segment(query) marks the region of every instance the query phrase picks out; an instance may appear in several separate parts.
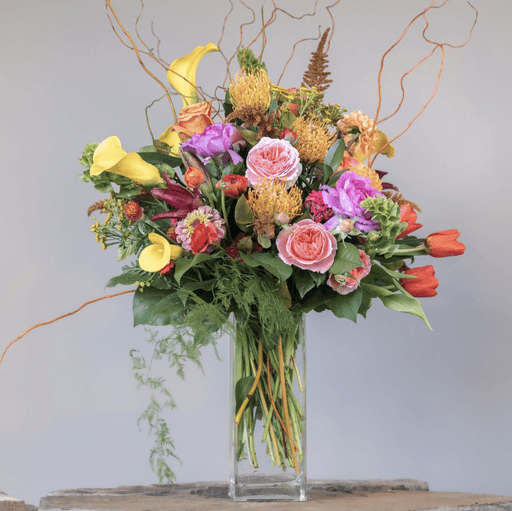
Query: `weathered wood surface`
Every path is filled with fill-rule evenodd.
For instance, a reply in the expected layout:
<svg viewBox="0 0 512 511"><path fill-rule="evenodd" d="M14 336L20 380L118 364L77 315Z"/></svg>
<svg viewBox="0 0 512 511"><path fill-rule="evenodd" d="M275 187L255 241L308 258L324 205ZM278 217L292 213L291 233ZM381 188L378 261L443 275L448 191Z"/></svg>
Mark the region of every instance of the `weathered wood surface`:
<svg viewBox="0 0 512 511"><path fill-rule="evenodd" d="M448 492L429 492L427 483L409 480L345 481L323 480L308 483L308 502L261 502L235 503L230 500L227 494L227 483L194 483L171 486L161 485L121 487L113 489L78 489L53 492L42 498L39 510L44 511L61 511L65 509L73 511L100 510L145 511L182 511L237 510L328 511L332 510L349 511L408 511L425 510L446 511L450 510L463 511L512 511L512 497Z"/></svg>

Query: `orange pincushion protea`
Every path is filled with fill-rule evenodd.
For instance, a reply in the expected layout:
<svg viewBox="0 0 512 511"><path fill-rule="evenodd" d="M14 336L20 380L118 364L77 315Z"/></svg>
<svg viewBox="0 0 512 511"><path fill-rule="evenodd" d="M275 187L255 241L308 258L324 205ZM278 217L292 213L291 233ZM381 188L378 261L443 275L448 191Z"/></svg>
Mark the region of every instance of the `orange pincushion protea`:
<svg viewBox="0 0 512 511"><path fill-rule="evenodd" d="M137 201L130 201L128 202L127 202L124 208L124 213L129 220L136 221L138 220L142 217L143 213L143 209L139 206L139 202Z"/></svg>

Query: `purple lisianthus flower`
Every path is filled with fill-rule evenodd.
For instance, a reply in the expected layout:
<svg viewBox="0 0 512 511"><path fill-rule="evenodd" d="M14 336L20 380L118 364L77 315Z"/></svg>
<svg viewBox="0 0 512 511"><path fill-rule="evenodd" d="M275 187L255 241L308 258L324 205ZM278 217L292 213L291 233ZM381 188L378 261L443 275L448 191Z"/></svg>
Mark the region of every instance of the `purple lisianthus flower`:
<svg viewBox="0 0 512 511"><path fill-rule="evenodd" d="M193 153L202 158L207 158L221 156L225 165L230 157L235 165L243 160L232 148L234 143L238 142L239 131L231 124L216 123L206 127L203 132L194 134L191 139L181 144L181 150Z"/></svg>
<svg viewBox="0 0 512 511"><path fill-rule="evenodd" d="M338 217L355 219L355 228L365 232L368 232L375 229L380 229L380 225L371 218L371 213L359 204L368 197L384 196L381 192L371 186L369 178L362 177L352 171L346 171L338 180L334 188L327 186L321 186L323 202L334 211L335 215L324 224L325 228L329 230L334 228L338 225L339 219Z"/></svg>

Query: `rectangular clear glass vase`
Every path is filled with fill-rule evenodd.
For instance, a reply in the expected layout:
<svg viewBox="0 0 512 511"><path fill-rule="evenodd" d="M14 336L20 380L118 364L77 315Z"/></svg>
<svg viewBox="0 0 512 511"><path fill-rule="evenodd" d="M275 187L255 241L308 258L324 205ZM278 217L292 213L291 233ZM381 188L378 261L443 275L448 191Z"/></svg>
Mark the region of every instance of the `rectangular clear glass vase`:
<svg viewBox="0 0 512 511"><path fill-rule="evenodd" d="M230 352L230 467L229 494L233 501L266 500L283 500L306 501L306 368L305 345L305 314L297 315L295 330L270 341L262 335L255 335L253 326L250 333L248 327L234 321Z"/></svg>

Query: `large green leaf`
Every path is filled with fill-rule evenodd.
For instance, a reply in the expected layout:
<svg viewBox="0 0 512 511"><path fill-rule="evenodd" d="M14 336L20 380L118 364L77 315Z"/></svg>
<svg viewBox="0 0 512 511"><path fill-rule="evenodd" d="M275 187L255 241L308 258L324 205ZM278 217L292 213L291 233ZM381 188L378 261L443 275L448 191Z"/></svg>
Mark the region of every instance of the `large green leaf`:
<svg viewBox="0 0 512 511"><path fill-rule="evenodd" d="M117 276L110 279L106 285L106 287L113 287L117 285L132 285L138 282L145 282L151 278L151 274L133 273L124 273L121 275Z"/></svg>
<svg viewBox="0 0 512 511"><path fill-rule="evenodd" d="M170 315L169 311L156 315L155 313L155 309L160 302L165 299L170 301L169 297L172 295L167 291L150 287L134 293L133 305L134 327L141 324L152 325L165 325L170 324Z"/></svg>
<svg viewBox="0 0 512 511"><path fill-rule="evenodd" d="M254 382L255 376L247 376L242 378L241 378L236 382L235 389L235 414L237 413L248 394Z"/></svg>
<svg viewBox="0 0 512 511"><path fill-rule="evenodd" d="M200 263L213 258L210 255L202 253L197 253L192 259L186 258L181 258L176 260L175 267L175 271L174 275L176 280L179 284L183 275L189 270Z"/></svg>
<svg viewBox="0 0 512 511"><path fill-rule="evenodd" d="M420 317L427 325L431 329L432 329L424 313L421 303L415 298L408 294L398 293L369 284L363 284L365 290L372 297L378 297L386 307L396 311L411 314Z"/></svg>
<svg viewBox="0 0 512 511"><path fill-rule="evenodd" d="M333 265L329 268L329 273L339 275L349 271L355 268L363 266L360 254L356 246L350 243L339 242Z"/></svg>
<svg viewBox="0 0 512 511"><path fill-rule="evenodd" d="M183 300L180 291L176 292L169 292L153 306L150 312L149 319L151 325L165 325L174 324L179 314L185 310L186 300ZM141 294L145 294L147 290L146 288Z"/></svg>
<svg viewBox="0 0 512 511"><path fill-rule="evenodd" d="M235 208L235 214L234 212L235 221L238 227L245 232L249 232L249 226L253 223L254 219L254 214L250 208L244 195L241 195L237 201Z"/></svg>
<svg viewBox="0 0 512 511"><path fill-rule="evenodd" d="M357 320L357 315L363 299L363 291L360 285L359 287L350 293L345 295L338 294L327 303L328 308L333 312L336 317L349 319L355 323Z"/></svg>
<svg viewBox="0 0 512 511"><path fill-rule="evenodd" d="M267 252L257 252L250 254L244 254L243 259L246 264L251 267L256 267L260 266L264 268L281 282L287 280L291 275L293 270L291 266L288 265L278 258Z"/></svg>
<svg viewBox="0 0 512 511"><path fill-rule="evenodd" d="M311 276L313 279L317 287L324 283L326 281L327 277L327 273L323 273L312 271L310 271Z"/></svg>
<svg viewBox="0 0 512 511"><path fill-rule="evenodd" d="M344 141L341 137L328 150L324 159L323 164L324 183L328 183L328 182L332 175L338 168L342 161L345 149L345 145Z"/></svg>
<svg viewBox="0 0 512 511"><path fill-rule="evenodd" d="M306 297L302 304L302 308L304 312L308 312L312 310L316 310L322 307L334 297L333 291L325 288L317 288Z"/></svg>
<svg viewBox="0 0 512 511"><path fill-rule="evenodd" d="M293 273L294 277L295 285L299 294L301 299L312 289L316 286L315 281L312 276L310 272L306 270L296 269Z"/></svg>
<svg viewBox="0 0 512 511"><path fill-rule="evenodd" d="M171 167L179 167L183 163L181 159L176 157L161 153L157 152L139 152L140 157L145 161L153 165L163 163L168 165Z"/></svg>
<svg viewBox="0 0 512 511"><path fill-rule="evenodd" d="M361 285L362 293L362 299L360 307L359 306L358 314L362 315L365 319L368 310L370 307L372 302L372 298L370 296L362 286Z"/></svg>

